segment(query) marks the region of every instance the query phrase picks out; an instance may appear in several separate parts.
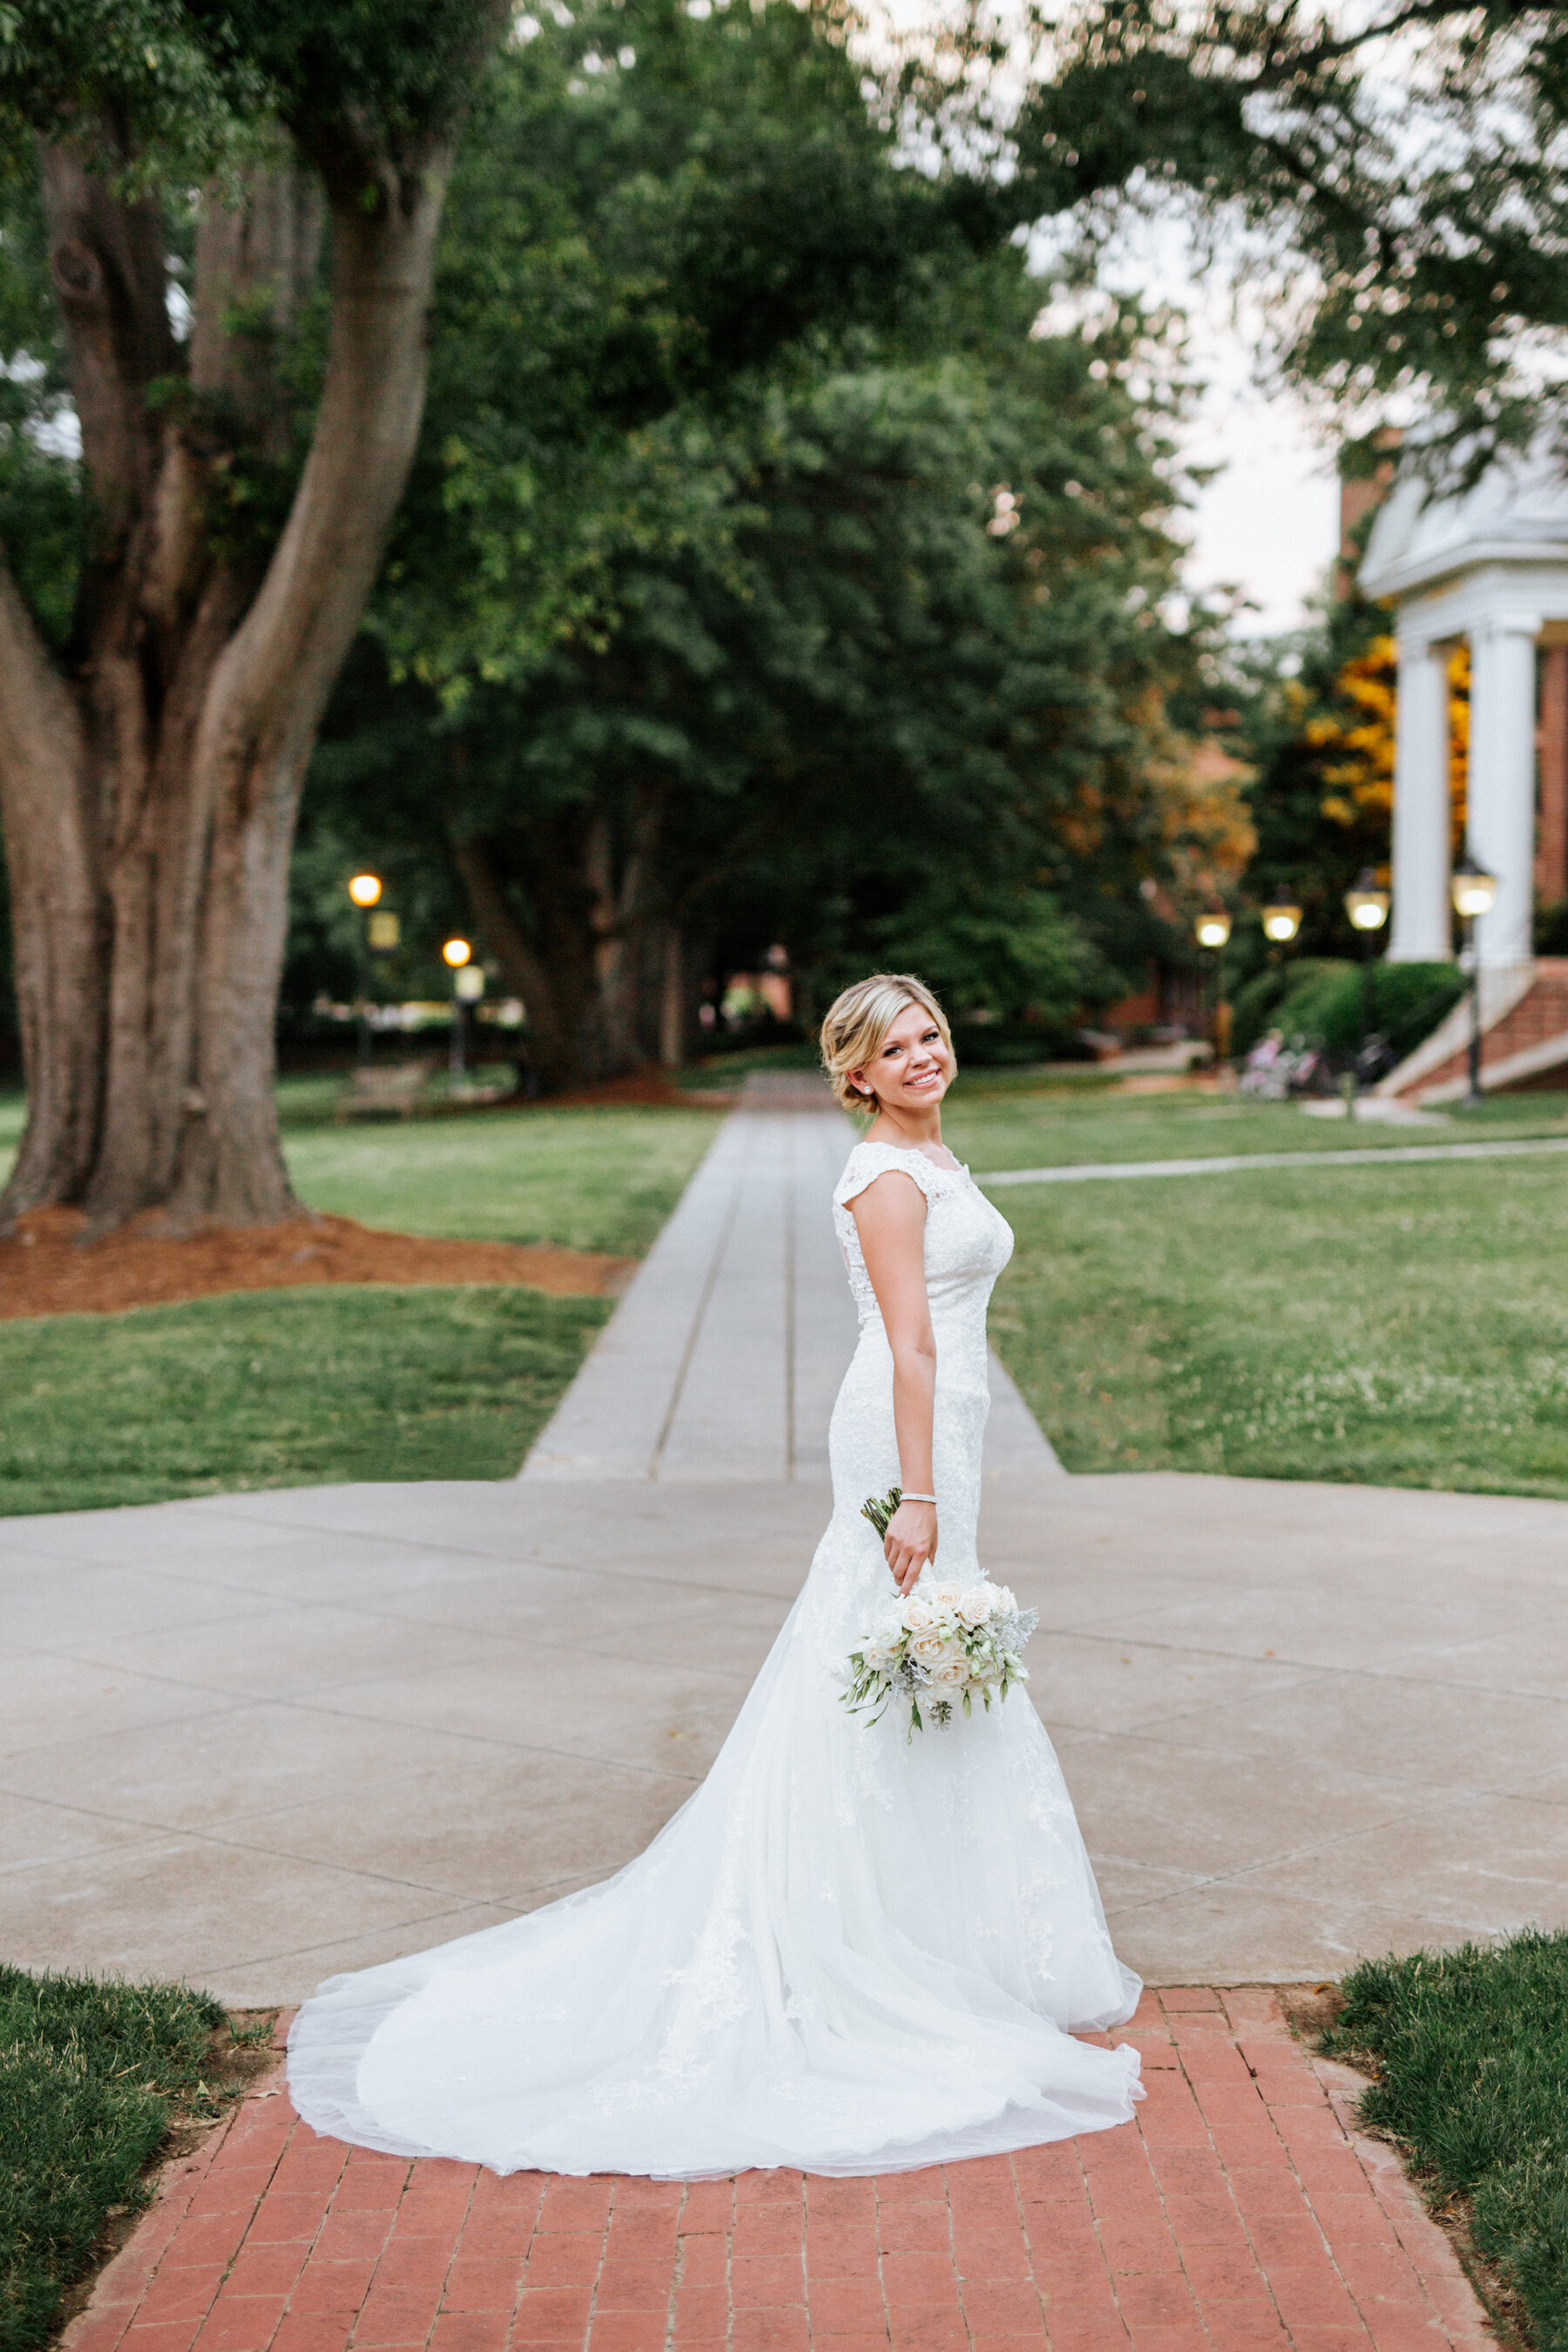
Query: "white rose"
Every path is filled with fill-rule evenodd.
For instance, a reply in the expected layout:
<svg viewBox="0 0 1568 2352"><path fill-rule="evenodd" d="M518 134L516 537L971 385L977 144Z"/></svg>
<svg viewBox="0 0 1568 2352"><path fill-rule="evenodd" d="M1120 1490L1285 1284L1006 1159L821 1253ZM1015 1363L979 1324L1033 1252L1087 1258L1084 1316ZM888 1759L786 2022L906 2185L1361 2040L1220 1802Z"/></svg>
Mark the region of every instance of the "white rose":
<svg viewBox="0 0 1568 2352"><path fill-rule="evenodd" d="M929 1666L944 1658L948 1654L947 1644L941 1632L933 1630L915 1636L910 1643L910 1655L921 1664Z"/></svg>
<svg viewBox="0 0 1568 2352"><path fill-rule="evenodd" d="M946 1657L927 1669L927 1683L936 1695L946 1697L957 1697L971 1678L967 1662L961 1658Z"/></svg>
<svg viewBox="0 0 1568 2352"><path fill-rule="evenodd" d="M939 1582L925 1588L927 1596L938 1609L951 1612L956 1610L962 1597L962 1588L954 1582Z"/></svg>
<svg viewBox="0 0 1568 2352"><path fill-rule="evenodd" d="M937 1612L924 1595L918 1593L906 1600L903 1610L903 1622L911 1633L924 1633L932 1628L937 1621Z"/></svg>
<svg viewBox="0 0 1568 2352"><path fill-rule="evenodd" d="M959 1622L969 1630L975 1630L986 1622L991 1613L994 1595L988 1587L979 1586L960 1591L956 1603L956 1612Z"/></svg>
<svg viewBox="0 0 1568 2352"><path fill-rule="evenodd" d="M992 1587L991 1591L991 1607L998 1614L1017 1614L1018 1604L1011 1589L1005 1587Z"/></svg>

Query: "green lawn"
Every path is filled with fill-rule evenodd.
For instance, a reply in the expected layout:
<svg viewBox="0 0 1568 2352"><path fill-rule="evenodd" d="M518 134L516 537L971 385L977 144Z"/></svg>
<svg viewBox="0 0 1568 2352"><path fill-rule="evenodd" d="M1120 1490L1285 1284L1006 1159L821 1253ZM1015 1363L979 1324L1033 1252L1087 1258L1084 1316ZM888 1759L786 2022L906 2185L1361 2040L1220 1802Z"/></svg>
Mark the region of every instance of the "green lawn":
<svg viewBox="0 0 1568 2352"><path fill-rule="evenodd" d="M1025 1167L1290 1151L1384 1148L1506 1136L1568 1134L1568 1092L1495 1097L1477 1109L1454 1115L1441 1126L1413 1128L1309 1116L1297 1105L1256 1104L1243 1097L1186 1091L1131 1096L1105 1081L1055 1084L991 1073L962 1074L943 1116L943 1135L976 1173Z"/></svg>
<svg viewBox="0 0 1568 2352"><path fill-rule="evenodd" d="M1293 1171L1003 1189L994 1196L1017 1234L1018 1250L993 1306L993 1330L1005 1360L1071 1471L1170 1469L1568 1496L1568 1168L1555 1159L1529 1160ZM1463 1138L1473 1133L1562 1133L1563 1097L1516 1097L1446 1129L1415 1132L1310 1120L1298 1111L1209 1097L1075 1096L973 1081L956 1093L943 1132L973 1170Z"/></svg>
<svg viewBox="0 0 1568 2352"><path fill-rule="evenodd" d="M109 1506L250 1488L367 1480L512 1476L608 1313L611 1302L499 1287L387 1289L348 1286L245 1294L115 1316L0 1322L0 1515ZM389 1229L448 1236L548 1242L631 1255L645 1252L718 1129L712 1112L634 1108L533 1108L417 1122L331 1127L332 1081L286 1080L280 1091L287 1148L300 1192L314 1205ZM0 1151L16 1141L20 1101L0 1098Z"/></svg>
<svg viewBox="0 0 1568 2352"><path fill-rule="evenodd" d="M1568 1496L1568 1168L1548 1160L1289 1171L999 1191L1020 1247L993 1310L998 1345L1069 1469L1213 1469L1241 1474ZM131 1315L0 1326L0 1381L9 1406L0 1444L0 1510L20 1511L357 1477L504 1476L515 1470L607 1307L498 1290L344 1291L258 1294ZM630 1253L645 1249L717 1129L712 1113L654 1108L540 1108L385 1126L331 1127L332 1082L295 1079L282 1088L287 1148L303 1196L321 1206L406 1232L551 1241ZM1310 1118L1298 1109L1194 1094L1124 1095L1089 1071L1065 1082L984 1071L962 1076L944 1124L950 1142L977 1172L1037 1165L1368 1146L1568 1131L1568 1096L1501 1098L1440 1129L1412 1130Z"/></svg>
<svg viewBox="0 0 1568 2352"><path fill-rule="evenodd" d="M370 1480L499 1479L514 1475L612 1304L601 1298L557 1297L505 1286L386 1288L346 1286L240 1294L121 1314L0 1322L0 1391L7 1402L0 1440L0 1515L99 1507L266 1487Z"/></svg>
<svg viewBox="0 0 1568 2352"><path fill-rule="evenodd" d="M137 2209L149 2199L143 2173L163 2142L174 2114L202 2120L218 2104L205 2077L214 2073L214 2037L225 2016L216 2001L181 1987L105 1983L63 1976L33 1977L7 1966L0 1969L0 2352L37 2352L53 2331L64 2291L94 2267L105 2222L113 2212Z"/></svg>
<svg viewBox="0 0 1568 2352"><path fill-rule="evenodd" d="M551 1243L631 1256L645 1254L718 1129L714 1112L648 1107L537 1107L416 1120L331 1125L332 1081L285 1080L279 1091L287 1156L297 1191L311 1206L389 1230L463 1238Z"/></svg>
<svg viewBox="0 0 1568 2352"><path fill-rule="evenodd" d="M1369 2066L1377 2078L1362 2103L1363 2122L1402 2143L1433 2203L1466 2199L1473 2242L1524 2307L1538 2352L1568 2352L1568 2112L1563 2091L1568 2077L1568 1935L1525 1933L1495 1950L1467 1947L1456 1951L1361 1963L1344 1982L1344 2010L1324 2042L1327 2051Z"/></svg>

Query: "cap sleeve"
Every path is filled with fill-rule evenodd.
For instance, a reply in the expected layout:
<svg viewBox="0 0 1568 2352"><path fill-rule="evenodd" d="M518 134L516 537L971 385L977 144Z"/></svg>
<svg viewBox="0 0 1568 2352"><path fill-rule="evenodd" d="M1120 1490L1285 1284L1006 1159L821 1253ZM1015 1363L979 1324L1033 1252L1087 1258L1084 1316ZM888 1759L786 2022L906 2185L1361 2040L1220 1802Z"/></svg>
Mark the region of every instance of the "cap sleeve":
<svg viewBox="0 0 1568 2352"><path fill-rule="evenodd" d="M930 1203L939 1193L941 1172L923 1153L881 1143L862 1142L854 1147L833 1195L835 1204L845 1208L879 1176L890 1170L909 1175L917 1184Z"/></svg>

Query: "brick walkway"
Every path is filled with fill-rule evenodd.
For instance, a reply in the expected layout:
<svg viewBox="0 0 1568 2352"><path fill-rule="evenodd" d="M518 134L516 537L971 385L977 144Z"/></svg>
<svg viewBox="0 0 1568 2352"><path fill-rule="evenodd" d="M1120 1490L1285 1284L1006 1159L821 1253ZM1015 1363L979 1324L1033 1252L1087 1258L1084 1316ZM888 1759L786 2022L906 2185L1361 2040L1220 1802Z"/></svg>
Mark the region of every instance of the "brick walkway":
<svg viewBox="0 0 1568 2352"><path fill-rule="evenodd" d="M196 2155L171 2168L161 2195L64 2338L69 2352L1092 2352L1129 2345L1140 2352L1496 2352L1462 2272L1385 2148L1346 2127L1354 2078L1312 2062L1286 2029L1271 1992L1193 1989L1148 1995L1129 2034L1143 2050L1148 2093L1136 2125L1069 2144L873 2180L753 2173L701 2184L494 2175L447 2161L410 2164L321 2140L295 2119L275 2072Z"/></svg>

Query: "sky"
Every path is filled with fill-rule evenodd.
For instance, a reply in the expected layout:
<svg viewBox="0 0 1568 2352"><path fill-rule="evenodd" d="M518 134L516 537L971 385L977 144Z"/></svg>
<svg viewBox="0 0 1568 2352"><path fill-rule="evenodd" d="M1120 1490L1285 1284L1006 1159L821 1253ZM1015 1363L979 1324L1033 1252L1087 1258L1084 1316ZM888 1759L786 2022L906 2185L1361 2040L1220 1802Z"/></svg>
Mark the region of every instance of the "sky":
<svg viewBox="0 0 1568 2352"><path fill-rule="evenodd" d="M1195 590L1234 584L1258 609L1237 616L1237 635L1274 635L1298 628L1337 551L1339 493L1331 442L1300 395L1259 388L1258 362L1268 332L1268 315L1244 297L1237 303L1225 268L1204 274L1195 270L1183 224L1173 218L1137 224L1125 230L1105 258L1100 278L1115 290L1182 309L1189 322L1189 372L1207 387L1185 436L1185 453L1192 462L1221 468L1187 519L1194 547L1186 567L1188 586Z"/></svg>
<svg viewBox="0 0 1568 2352"><path fill-rule="evenodd" d="M1199 366L1213 369L1213 384L1186 439L1191 460L1224 468L1202 493L1188 523L1194 545L1184 570L1192 590L1235 583L1258 610L1237 615L1237 635L1275 635L1301 626L1307 600L1318 590L1337 549L1339 491L1331 456L1316 437L1304 405L1289 395L1266 396L1248 382L1250 350L1235 336L1228 342L1195 337Z"/></svg>

